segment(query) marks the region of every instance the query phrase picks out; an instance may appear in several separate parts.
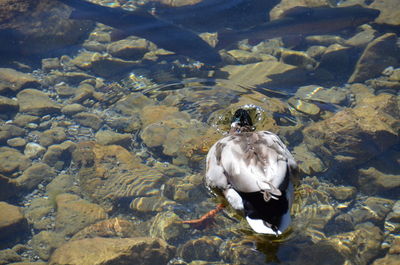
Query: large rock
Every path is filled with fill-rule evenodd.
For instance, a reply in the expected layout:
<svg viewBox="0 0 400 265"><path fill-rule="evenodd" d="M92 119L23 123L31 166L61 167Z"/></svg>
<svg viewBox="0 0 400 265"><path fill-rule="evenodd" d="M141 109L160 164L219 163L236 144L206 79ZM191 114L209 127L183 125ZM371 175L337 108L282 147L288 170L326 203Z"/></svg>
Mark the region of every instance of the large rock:
<svg viewBox="0 0 400 265"><path fill-rule="evenodd" d="M373 167L368 168L360 169L359 172L358 181L362 191L367 194L373 194L380 193L389 192L395 189L400 189L400 175L392 174L386 174L380 171Z"/></svg>
<svg viewBox="0 0 400 265"><path fill-rule="evenodd" d="M139 230L134 223L124 219L117 217L115 218L107 219L88 226L83 229L74 235L71 240L80 240L86 238L105 237L132 238L130 237L144 236L145 232L143 230Z"/></svg>
<svg viewBox="0 0 400 265"><path fill-rule="evenodd" d="M92 21L87 21L69 19L71 8L61 4L60 2L51 0L37 0L33 1L19 0L6 0L0 2L2 5L0 9L0 34L3 40L0 52L19 53L24 55L31 54L41 54L46 52L59 50L62 48L68 47L74 44L87 34L94 24Z"/></svg>
<svg viewBox="0 0 400 265"><path fill-rule="evenodd" d="M0 68L0 94L5 94L10 92L15 93L22 89L27 88L31 88L38 87L40 84L38 80L30 74L22 73L10 68Z"/></svg>
<svg viewBox="0 0 400 265"><path fill-rule="evenodd" d="M373 41L368 44L363 53L359 59L357 63L354 71L348 81L349 83L362 82L369 79L374 78L382 74L382 71L389 66L396 67L400 64L400 50L397 44L397 35L393 33L387 33L377 38Z"/></svg>
<svg viewBox="0 0 400 265"><path fill-rule="evenodd" d="M95 134L96 140L99 144L104 145L120 145L124 147L129 148L129 147L132 142L132 135L130 134L122 134L115 132L111 130L101 130L103 131L99 131Z"/></svg>
<svg viewBox="0 0 400 265"><path fill-rule="evenodd" d="M122 239L106 238L95 238L78 240L69 242L63 245L54 252L49 262L50 265L101 265L106 264L110 265L127 264L147 264L151 265L156 264L167 264L174 254L175 248L169 245L164 240L153 238L140 237L136 238L126 238Z"/></svg>
<svg viewBox="0 0 400 265"><path fill-rule="evenodd" d="M0 23L3 23L22 13L26 12L32 7L37 5L38 1L24 0L4 0L0 1Z"/></svg>
<svg viewBox="0 0 400 265"><path fill-rule="evenodd" d="M32 239L31 244L33 249L38 256L43 260L48 260L53 252L64 243L65 243L65 237L63 234L57 233L53 231L41 231L41 232L33 236Z"/></svg>
<svg viewBox="0 0 400 265"><path fill-rule="evenodd" d="M79 123L84 126L90 127L91 128L97 131L102 125L103 123L103 121L100 116L94 113L85 112L81 112L75 115L74 114L74 119Z"/></svg>
<svg viewBox="0 0 400 265"><path fill-rule="evenodd" d="M329 238L327 240L338 252L348 259L350 264L369 264L373 259L379 255L381 249L381 245L383 238L383 234L379 227L375 226L370 223L364 223L364 224L357 226L355 230L350 232L345 233L336 235ZM323 260L322 258L317 260Z"/></svg>
<svg viewBox="0 0 400 265"><path fill-rule="evenodd" d="M46 152L43 157L43 162L50 166L60 170L64 168L69 166L72 158L72 153L75 148L76 148L76 144L70 141L66 141L62 143L55 145L51 145Z"/></svg>
<svg viewBox="0 0 400 265"><path fill-rule="evenodd" d="M219 247L223 241L221 238L213 236L204 236L197 239L193 239L188 241L184 244L182 246L178 251L180 256L186 261L201 260L216 261L221 259L219 255Z"/></svg>
<svg viewBox="0 0 400 265"><path fill-rule="evenodd" d="M54 227L54 220L50 216L54 210L54 200L52 200L47 197L37 197L30 202L29 206L24 208L24 214L27 219L29 224L35 229L39 231L40 230L45 230Z"/></svg>
<svg viewBox="0 0 400 265"><path fill-rule="evenodd" d="M344 109L328 119L315 123L304 129L303 133L305 142L309 148L314 152L327 164L335 165L335 168L346 167L353 167L361 164L378 155L398 143L399 137L398 133L399 129L398 119L400 118L399 106L396 97L388 94L382 94L363 99L361 103L354 109Z"/></svg>
<svg viewBox="0 0 400 265"><path fill-rule="evenodd" d="M16 240L22 234L26 233L28 230L28 224L21 211L20 207L15 206L4 202L0 202L0 213L1 211L0 218L0 248Z"/></svg>
<svg viewBox="0 0 400 265"><path fill-rule="evenodd" d="M64 234L70 236L74 234L85 227L96 222L107 218L107 215L103 208L97 204L91 203L89 201L82 199L76 195L70 194L61 194L56 197L57 210L56 221L56 231Z"/></svg>
<svg viewBox="0 0 400 265"><path fill-rule="evenodd" d="M125 148L115 145L104 146L91 142L80 142L73 153L73 160L79 171L80 184L85 194L89 196L97 202L108 204L111 202L116 203L123 199L136 197L160 195L160 187L163 182L163 176L160 172L141 163L137 157L128 152Z"/></svg>
<svg viewBox="0 0 400 265"><path fill-rule="evenodd" d="M8 140L12 138L23 136L25 135L26 131L23 129L15 125L11 124L2 124L4 125L0 126L0 143L6 142Z"/></svg>
<svg viewBox="0 0 400 265"><path fill-rule="evenodd" d="M376 0L368 7L380 10L380 14L378 18L375 21L376 23L393 25L395 26L399 26L400 24L400 13L399 4L398 0Z"/></svg>
<svg viewBox="0 0 400 265"><path fill-rule="evenodd" d="M136 66L140 66L140 61L124 60L119 58L115 58L108 54L102 54L95 52L96 53L88 52L83 52L73 59L72 62L74 64L78 67L82 69L89 70L96 74L105 77L110 77L114 76L119 75L131 69Z"/></svg>
<svg viewBox="0 0 400 265"><path fill-rule="evenodd" d="M279 19L284 13L285 12L295 7L300 6L309 7L313 7L328 6L332 4L332 2L328 0L299 0L295 1L291 0L282 0L279 4L274 7L270 12L270 20L272 20Z"/></svg>
<svg viewBox="0 0 400 265"><path fill-rule="evenodd" d="M41 146L47 147L51 145L63 142L67 137L65 131L65 129L61 127L54 127L41 133L39 137L39 142Z"/></svg>
<svg viewBox="0 0 400 265"><path fill-rule="evenodd" d="M39 184L44 181L50 181L55 175L55 171L46 164L42 163L35 163L30 167L26 169L22 175L17 178L12 180L11 182L15 184L17 188L30 191L36 188L38 184Z"/></svg>
<svg viewBox="0 0 400 265"><path fill-rule="evenodd" d="M1 113L12 112L17 111L19 107L17 101L13 99L6 97L0 96L0 111Z"/></svg>
<svg viewBox="0 0 400 265"><path fill-rule="evenodd" d="M25 112L29 114L38 115L44 115L48 114L59 113L61 109L60 105L52 100L43 92L39 90L33 89L25 89L17 94L17 97L21 112Z"/></svg>
<svg viewBox="0 0 400 265"><path fill-rule="evenodd" d="M5 147L1 147L0 150L0 174L9 175L10 175L17 171L22 171L29 167L31 163L31 161L17 150L12 148Z"/></svg>
<svg viewBox="0 0 400 265"><path fill-rule="evenodd" d="M142 59L143 55L147 52L149 51L150 44L147 40L138 38L134 38L130 37L123 40L117 41L112 43L108 45L107 49L108 51L112 56L130 60L138 60Z"/></svg>
<svg viewBox="0 0 400 265"><path fill-rule="evenodd" d="M297 85L306 81L307 79L307 71L302 68L276 61L269 60L271 61L265 61L252 64L242 65L228 65L221 68L222 73L216 74L228 79L233 83L247 87L255 87L259 85L267 85L271 86L278 85L282 86L287 85ZM223 76L227 74L229 76Z"/></svg>

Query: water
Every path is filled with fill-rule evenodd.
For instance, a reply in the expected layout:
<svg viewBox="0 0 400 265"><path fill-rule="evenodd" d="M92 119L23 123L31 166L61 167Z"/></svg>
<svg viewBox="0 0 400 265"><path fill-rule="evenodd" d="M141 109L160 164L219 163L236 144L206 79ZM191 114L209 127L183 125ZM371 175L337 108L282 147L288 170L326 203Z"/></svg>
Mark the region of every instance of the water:
<svg viewBox="0 0 400 265"><path fill-rule="evenodd" d="M169 8L154 2L124 1L95 1L109 7L121 7L134 12L144 9L157 16L158 21L143 25L132 24L130 31L142 36L152 34L151 43L132 35L120 41L112 40L113 27L84 20L68 19L70 9L56 1L39 6L21 7L22 11L9 12L7 20L1 16L0 100L0 196L2 213L0 227L1 265L19 261L58 264L97 264L107 260L140 237L158 238L177 249L166 250L136 258L128 254L111 264L187 264L191 263L222 264L379 264L384 260L396 260L399 228L399 193L400 179L398 130L400 74L397 31L400 24L388 16L379 17L376 24L367 21L358 26L332 31L329 24L345 23L346 17L334 21L312 20L313 34L306 30L307 17L297 17L295 22L284 21L277 37L275 32L267 39L251 28L269 20L266 15L279 1L206 1L195 5ZM292 210L293 226L280 237L254 234L240 212L226 206L203 226L195 226L181 222L199 218L225 201L219 192L208 190L203 183L206 156L211 145L226 134L234 111L240 107L248 109L257 129L276 132L287 145L300 165L300 176L295 181L295 200ZM234 30L241 36L253 36L249 41L232 39L227 47L215 49L197 39L195 33L214 32L225 34ZM385 13L393 11L391 0L371 4ZM93 245L105 251L103 256L90 254ZM297 24L304 37L299 39L293 32ZM213 42L217 36L201 34L208 41ZM171 28L180 36L175 39L168 33ZM280 11L273 9L269 16L274 19ZM192 40L190 45L176 40ZM27 23L25 9L30 9ZM219 55L221 62L213 62ZM338 3L330 1L332 8Z"/></svg>

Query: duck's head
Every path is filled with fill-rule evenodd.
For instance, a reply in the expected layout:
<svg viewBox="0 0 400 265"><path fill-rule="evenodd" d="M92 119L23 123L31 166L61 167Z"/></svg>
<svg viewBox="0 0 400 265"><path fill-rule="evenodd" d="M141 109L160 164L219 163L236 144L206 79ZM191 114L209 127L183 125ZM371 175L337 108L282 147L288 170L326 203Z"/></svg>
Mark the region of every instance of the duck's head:
<svg viewBox="0 0 400 265"><path fill-rule="evenodd" d="M242 109L238 109L234 114L234 115L231 122L231 128L230 133L238 133L252 131L254 130L253 124L250 116L247 110Z"/></svg>

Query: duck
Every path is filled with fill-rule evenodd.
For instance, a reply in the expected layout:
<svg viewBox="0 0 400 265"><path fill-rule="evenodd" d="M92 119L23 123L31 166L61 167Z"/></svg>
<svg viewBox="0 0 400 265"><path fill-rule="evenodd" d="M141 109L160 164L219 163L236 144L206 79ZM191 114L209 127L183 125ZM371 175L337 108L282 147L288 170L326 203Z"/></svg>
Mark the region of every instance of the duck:
<svg viewBox="0 0 400 265"><path fill-rule="evenodd" d="M291 217L290 212L293 201L294 191L292 180L298 173L298 167L294 158L280 138L275 134L269 131L256 131L249 113L246 109L240 108L233 115L229 132L226 136L216 142L210 149L206 158L206 166L205 183L208 188L220 190L230 205L235 209L243 212L248 224L256 233L274 235L279 236L291 226Z"/></svg>

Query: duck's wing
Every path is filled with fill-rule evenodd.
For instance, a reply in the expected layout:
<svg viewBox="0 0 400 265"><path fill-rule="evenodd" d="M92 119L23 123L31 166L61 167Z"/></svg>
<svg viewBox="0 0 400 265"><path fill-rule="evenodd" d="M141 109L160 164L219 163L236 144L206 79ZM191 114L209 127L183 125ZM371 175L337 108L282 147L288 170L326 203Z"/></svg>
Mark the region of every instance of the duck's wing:
<svg viewBox="0 0 400 265"><path fill-rule="evenodd" d="M206 185L210 187L215 187L224 190L228 188L228 178L226 174L225 170L221 162L221 158L222 152L229 141L231 141L231 137L228 136L221 139L214 144L210 149L207 155L206 162L206 173L205 177Z"/></svg>
<svg viewBox="0 0 400 265"><path fill-rule="evenodd" d="M230 136L230 138L224 138L224 144L221 148L220 154L216 156L216 160L220 165L227 181L233 188L239 192L250 192L265 191L273 197L281 195L281 191L286 190L290 175L298 169L293 157L279 138L274 134L267 131L259 132L243 133Z"/></svg>

